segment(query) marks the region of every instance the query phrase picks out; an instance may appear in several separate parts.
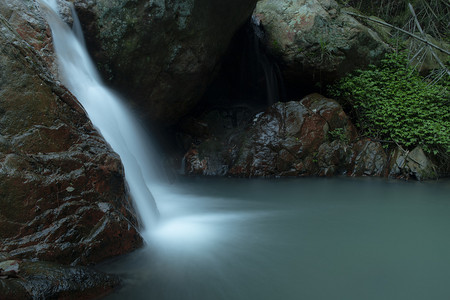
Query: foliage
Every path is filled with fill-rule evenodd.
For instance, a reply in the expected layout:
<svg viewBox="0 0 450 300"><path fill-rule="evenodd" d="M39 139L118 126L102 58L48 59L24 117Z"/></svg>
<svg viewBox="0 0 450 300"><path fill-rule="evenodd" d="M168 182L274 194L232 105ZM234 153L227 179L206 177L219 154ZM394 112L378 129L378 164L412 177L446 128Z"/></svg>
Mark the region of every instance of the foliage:
<svg viewBox="0 0 450 300"><path fill-rule="evenodd" d="M371 66L366 70L357 72L344 78L330 89L330 93L339 100L349 102L355 109L358 117L357 124L363 134L382 140L392 141L409 148L419 145L427 152L437 154L438 152L450 154L450 93L448 87L449 78L445 78L445 84L430 84L416 73L408 64L407 55L403 53L386 54L379 67Z"/></svg>
<svg viewBox="0 0 450 300"><path fill-rule="evenodd" d="M344 128L335 128L335 129L328 132L329 135L332 140L337 140L347 143L349 142L349 138L346 133Z"/></svg>

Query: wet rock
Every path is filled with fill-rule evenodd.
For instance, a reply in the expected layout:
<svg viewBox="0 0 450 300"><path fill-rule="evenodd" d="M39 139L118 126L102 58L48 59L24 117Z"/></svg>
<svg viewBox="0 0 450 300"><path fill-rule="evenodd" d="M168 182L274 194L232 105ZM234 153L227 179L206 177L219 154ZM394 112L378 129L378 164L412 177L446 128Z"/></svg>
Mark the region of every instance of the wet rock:
<svg viewBox="0 0 450 300"><path fill-rule="evenodd" d="M387 156L385 152L380 143L372 141L368 139L364 139L357 142L353 147L353 149L355 152L352 163L353 167L350 171L352 175L357 176L383 176L387 165Z"/></svg>
<svg viewBox="0 0 450 300"><path fill-rule="evenodd" d="M14 260L8 260L6 261L0 261L0 279L17 278L19 271L19 262Z"/></svg>
<svg viewBox="0 0 450 300"><path fill-rule="evenodd" d="M109 293L120 283L119 279L115 276L106 274L84 267L72 267L62 266L54 263L42 262L10 261L0 262L0 268L5 265L13 265L15 269L16 274L7 278L0 276L0 299L7 300L38 299L96 299Z"/></svg>
<svg viewBox="0 0 450 300"><path fill-rule="evenodd" d="M418 146L411 151L406 151L398 147L392 154L391 159L390 176L397 177L409 179L410 177L415 178L418 180L423 180L434 179L438 178L437 168L427 156L426 156L421 147Z"/></svg>
<svg viewBox="0 0 450 300"><path fill-rule="evenodd" d="M299 101L293 101L285 103L278 103L274 105L265 112L257 116L250 128L250 137L244 144L242 153L232 168L230 173L234 175L255 176L270 176L287 175L291 176L320 174L319 153L320 146L330 140L329 133L338 128L342 130L342 137L352 141L356 134L355 130L340 106L337 102L317 94L312 94Z"/></svg>
<svg viewBox="0 0 450 300"><path fill-rule="evenodd" d="M18 47L24 56L36 66L44 66L51 72L56 73L56 69L55 58L53 54L53 45L51 37L51 32L40 12L39 4L35 1L29 1L7 0L0 2L0 18L3 27L7 26L11 31L8 33L14 35L24 43L28 44L29 48L23 47ZM42 72L42 76L46 76L48 72ZM7 43L13 43L12 39ZM4 27L1 31L5 31Z"/></svg>
<svg viewBox="0 0 450 300"><path fill-rule="evenodd" d="M247 134L248 121L252 119L253 108L245 105L238 105L229 107L217 107L205 112L199 119L191 120L188 122L182 121L179 125L181 132L189 136L190 143L185 150L186 154L184 158L185 164L184 168L186 173L193 175L223 176L227 174L229 166L236 160L239 151ZM197 124L197 126L190 126L191 122ZM197 132L195 128L199 129Z"/></svg>
<svg viewBox="0 0 450 300"><path fill-rule="evenodd" d="M320 146L318 150L317 158L320 171L319 175L326 176L339 175L343 175L347 174L349 162L353 153L352 148L348 144L343 141L335 140L330 143L325 143Z"/></svg>
<svg viewBox="0 0 450 300"><path fill-rule="evenodd" d="M208 0L158 1L76 0L75 4L86 33L87 42L102 72L112 84L126 94L143 113L152 120L170 124L175 123L195 105L206 88L219 61L225 52L232 37L237 30L250 16L257 0L212 1Z"/></svg>
<svg viewBox="0 0 450 300"><path fill-rule="evenodd" d="M137 224L124 179L123 169L119 158L93 127L75 98L54 80L52 45L49 28L40 14L36 1L22 1L9 0L0 2L0 240L0 252L6 253L9 258L29 258L46 260L69 264L88 264L133 250L143 243L137 231Z"/></svg>
<svg viewBox="0 0 450 300"><path fill-rule="evenodd" d="M358 140L356 130L340 106L337 102L317 94L312 94L299 101L293 101L285 103L276 103L265 111L257 114L246 123L223 130L227 123L226 120L217 123L220 118L215 118L215 125L209 125L214 122L202 119L211 131L211 135L207 138L192 146L185 156L186 165L185 172L192 175L222 175L246 177L297 176L317 175L321 176L342 175L362 176L366 175L375 176L381 176L386 166L387 160L383 149L379 143L368 140Z"/></svg>
<svg viewBox="0 0 450 300"><path fill-rule="evenodd" d="M357 68L361 68L382 58L388 47L379 37L376 32L366 27L344 12L334 0L304 0L298 1L276 0L263 0L258 2L254 14L261 22L266 31L267 36L266 43L272 54L280 60L284 66L283 72L287 80L294 83L302 80L308 82L330 82Z"/></svg>
<svg viewBox="0 0 450 300"><path fill-rule="evenodd" d="M208 167L207 160L206 158L203 159L200 157L197 149L190 149L185 155L185 172L186 172L191 175L209 175L213 173L208 171L207 172Z"/></svg>

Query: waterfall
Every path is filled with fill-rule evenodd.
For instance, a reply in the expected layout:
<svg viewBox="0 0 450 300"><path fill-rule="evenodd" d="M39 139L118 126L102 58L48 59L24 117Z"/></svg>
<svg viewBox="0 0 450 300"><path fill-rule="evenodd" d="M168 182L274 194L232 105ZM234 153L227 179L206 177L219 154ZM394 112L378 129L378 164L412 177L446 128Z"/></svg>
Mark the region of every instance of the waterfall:
<svg viewBox="0 0 450 300"><path fill-rule="evenodd" d="M150 190L157 180L151 158L152 153L148 153L151 148L148 138L143 130L119 97L103 85L102 81L95 67L88 54L80 28L78 18L74 15L74 28L79 30L71 30L67 24L62 21L58 14L58 6L56 0L39 0L41 7L44 11L48 22L51 28L59 69L59 79L76 97L84 108L93 124L100 132L113 149L121 158L130 192L139 215L144 231L152 228L159 214L157 209L155 200ZM74 31L78 32L78 38Z"/></svg>
<svg viewBox="0 0 450 300"><path fill-rule="evenodd" d="M283 80L277 63L267 55L265 47L262 41L265 39L265 34L262 28L260 21L256 16L252 16L250 23L251 28L248 33L249 43L251 54L255 56L251 58L255 60L256 66L254 69L260 71L261 69L264 77L264 81L266 90L267 105L271 105L276 102L285 100Z"/></svg>

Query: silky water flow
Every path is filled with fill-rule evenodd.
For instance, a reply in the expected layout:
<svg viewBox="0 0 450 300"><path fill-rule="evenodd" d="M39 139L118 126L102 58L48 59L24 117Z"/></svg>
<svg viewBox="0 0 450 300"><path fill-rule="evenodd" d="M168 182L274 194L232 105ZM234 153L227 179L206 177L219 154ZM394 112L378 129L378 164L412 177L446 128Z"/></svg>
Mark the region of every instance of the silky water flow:
<svg viewBox="0 0 450 300"><path fill-rule="evenodd" d="M145 232L153 227L158 215L156 204L150 188L157 183L157 176L151 172L156 168L151 160L150 143L146 134L121 99L104 85L85 47L80 24L75 13L73 18L75 31L71 29L58 15L58 6L56 0L43 0L39 3L45 11L47 19L52 31L54 46L58 61L59 78L62 82L80 102L92 122L112 148L120 157L124 167L125 177Z"/></svg>
<svg viewBox="0 0 450 300"><path fill-rule="evenodd" d="M197 216L186 215L187 211L182 212L177 208L177 214L172 214L173 202L164 199L183 201L183 197L172 192L173 188L168 183L161 174L157 174L156 170L160 170L157 164L156 154L148 136L131 112L117 95L104 85L87 51L79 22L74 9L72 9L74 25L73 31L58 15L58 5L56 0L39 0L51 29L56 53L58 60L59 79L76 97L87 113L93 124L100 132L115 152L119 154L124 168L126 180L142 226L141 233L147 245L164 244L188 239L195 244L201 239L207 239L206 228L197 224ZM160 211L164 212L164 218L160 218ZM155 198L160 200L157 208Z"/></svg>
<svg viewBox="0 0 450 300"><path fill-rule="evenodd" d="M350 300L399 300L450 299L450 240L447 235L450 230L450 182L430 183L410 183L372 178L360 179L337 178L333 179L308 178L280 180L261 180L180 178L172 185L168 185L155 174L152 156L156 156L145 133L120 99L103 85L89 57L82 41L57 15L57 5L55 0L41 0L53 33L61 81L78 99L95 125L111 146L121 157L130 191L145 229L142 233L147 243L145 247L130 254L99 266L103 270L121 275L125 286L107 298L113 300L126 299L191 300L296 300L300 299L315 300L345 299ZM156 223L158 213L156 202L161 215Z"/></svg>

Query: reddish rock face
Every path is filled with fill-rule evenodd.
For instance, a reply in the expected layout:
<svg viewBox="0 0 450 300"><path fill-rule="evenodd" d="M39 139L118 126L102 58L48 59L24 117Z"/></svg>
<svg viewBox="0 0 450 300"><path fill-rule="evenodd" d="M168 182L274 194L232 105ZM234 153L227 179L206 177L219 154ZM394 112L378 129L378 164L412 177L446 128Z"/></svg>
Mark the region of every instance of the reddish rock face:
<svg viewBox="0 0 450 300"><path fill-rule="evenodd" d="M187 174L220 175L227 175L247 177L274 176L297 176L314 175L327 176L339 174L358 175L381 175L386 163L386 156L380 144L365 140L357 141L356 129L337 102L317 94L312 94L299 101L294 101L274 104L264 112L257 114L251 123L245 129L237 128L226 135L211 136L199 144L194 146L185 156ZM210 128L218 128L217 124L211 124Z"/></svg>
<svg viewBox="0 0 450 300"><path fill-rule="evenodd" d="M143 243L136 229L137 224L124 179L123 169L119 158L93 127L75 98L66 89L55 82L51 71L54 58L50 53L51 38L48 27L39 15L37 4L33 1L17 1L9 0L0 4L0 239L0 252L6 253L6 257L35 258L69 264L87 264L134 250Z"/></svg>

